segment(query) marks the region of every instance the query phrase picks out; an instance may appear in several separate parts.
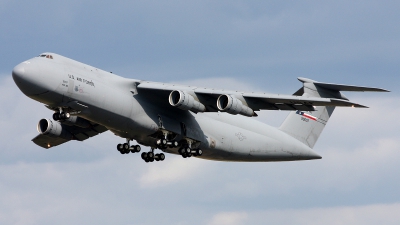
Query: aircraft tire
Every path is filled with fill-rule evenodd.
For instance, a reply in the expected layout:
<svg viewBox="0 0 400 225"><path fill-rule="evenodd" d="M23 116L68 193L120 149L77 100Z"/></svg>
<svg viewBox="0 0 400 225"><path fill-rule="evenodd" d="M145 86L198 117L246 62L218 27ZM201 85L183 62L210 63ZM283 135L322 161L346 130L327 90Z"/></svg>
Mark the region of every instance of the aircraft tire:
<svg viewBox="0 0 400 225"><path fill-rule="evenodd" d="M179 145L180 144L176 141L172 141L172 147L178 147Z"/></svg>
<svg viewBox="0 0 400 225"><path fill-rule="evenodd" d="M144 151L141 155L142 159L145 160L147 159L147 153L145 152Z"/></svg>
<svg viewBox="0 0 400 225"><path fill-rule="evenodd" d="M124 151L125 150L129 150L130 147L128 143L124 143L123 146Z"/></svg>
<svg viewBox="0 0 400 225"><path fill-rule="evenodd" d="M162 153L160 154L159 155L159 159L160 161L164 161L165 157L166 156Z"/></svg>
<svg viewBox="0 0 400 225"><path fill-rule="evenodd" d="M54 113L53 115L53 119L56 121L58 121L60 119L59 114L60 113Z"/></svg>

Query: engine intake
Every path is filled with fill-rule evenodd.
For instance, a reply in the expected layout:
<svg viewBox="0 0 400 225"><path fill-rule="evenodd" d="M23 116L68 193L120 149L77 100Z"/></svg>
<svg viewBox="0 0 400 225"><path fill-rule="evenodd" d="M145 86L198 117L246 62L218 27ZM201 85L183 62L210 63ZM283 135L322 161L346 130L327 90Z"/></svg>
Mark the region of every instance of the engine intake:
<svg viewBox="0 0 400 225"><path fill-rule="evenodd" d="M190 110L196 112L203 112L207 109L206 108L203 104L196 100L195 100L193 96L185 92L179 90L175 90L170 93L169 98L169 103L173 106L183 110Z"/></svg>
<svg viewBox="0 0 400 225"><path fill-rule="evenodd" d="M254 111L249 107L244 105L243 104L240 100L230 95L221 95L217 100L217 106L219 110L235 115L238 114L246 116L251 117L255 115Z"/></svg>
<svg viewBox="0 0 400 225"><path fill-rule="evenodd" d="M38 132L43 135L46 135L52 137L57 137L69 140L72 140L74 136L64 129L62 124L56 121L48 119L41 119L38 124L37 127Z"/></svg>

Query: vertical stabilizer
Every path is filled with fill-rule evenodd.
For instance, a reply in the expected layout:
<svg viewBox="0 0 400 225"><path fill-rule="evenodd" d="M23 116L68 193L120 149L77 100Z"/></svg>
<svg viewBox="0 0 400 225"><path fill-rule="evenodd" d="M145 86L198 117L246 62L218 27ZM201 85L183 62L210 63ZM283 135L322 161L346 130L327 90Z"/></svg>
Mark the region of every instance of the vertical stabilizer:
<svg viewBox="0 0 400 225"><path fill-rule="evenodd" d="M302 142L311 148L313 148L320 135L325 127L335 108L334 106L319 106L315 107L315 111L303 112L305 111L295 111L291 112L280 127L281 130ZM378 88L348 85L324 83L305 78L298 78L303 84L303 88L299 89L294 95L301 95L307 97L315 97L339 99L348 101L348 98L339 91L361 91L388 92L387 90Z"/></svg>

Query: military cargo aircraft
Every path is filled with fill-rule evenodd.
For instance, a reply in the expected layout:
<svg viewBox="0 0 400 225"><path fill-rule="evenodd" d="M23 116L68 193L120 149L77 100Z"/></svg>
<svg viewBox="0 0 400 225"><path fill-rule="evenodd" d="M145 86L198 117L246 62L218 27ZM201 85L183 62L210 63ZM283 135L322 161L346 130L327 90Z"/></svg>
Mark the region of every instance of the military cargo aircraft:
<svg viewBox="0 0 400 225"><path fill-rule="evenodd" d="M32 141L43 148L51 148L72 140L83 141L108 130L125 140L116 147L121 154L136 153L141 151L141 145L150 147L150 151L140 153L144 162L163 161L166 153L178 154L185 158L196 157L208 160L254 162L286 161L320 159L322 157L312 149L336 107L367 107L350 101L341 91L356 91L389 92L385 89L318 82L305 78L298 78L302 83L302 87L292 95L286 95L211 89L167 83L161 83L125 78L53 53L44 53L19 64L13 69L12 74L15 83L26 96L42 103L54 112L51 119L41 119L36 127L39 133ZM253 119L259 110L287 110L291 111L280 127L276 128ZM135 139L138 145L130 145Z"/></svg>

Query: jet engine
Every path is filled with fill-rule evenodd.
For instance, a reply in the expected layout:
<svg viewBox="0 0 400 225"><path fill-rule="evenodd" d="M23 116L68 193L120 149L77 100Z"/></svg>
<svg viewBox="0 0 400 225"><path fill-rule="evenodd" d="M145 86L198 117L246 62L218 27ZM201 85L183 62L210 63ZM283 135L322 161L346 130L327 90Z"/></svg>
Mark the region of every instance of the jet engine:
<svg viewBox="0 0 400 225"><path fill-rule="evenodd" d="M249 107L244 105L243 104L240 100L230 95L221 95L217 100L217 106L219 110L232 114L237 115L235 114L240 114L246 116L251 117L255 115L254 111Z"/></svg>
<svg viewBox="0 0 400 225"><path fill-rule="evenodd" d="M173 106L183 110L190 110L196 112L203 112L207 109L206 108L203 104L196 100L195 100L193 96L185 92L179 90L175 90L170 93L169 98L169 103Z"/></svg>
<svg viewBox="0 0 400 225"><path fill-rule="evenodd" d="M53 137L57 137L69 140L72 140L73 138L72 134L71 134L67 131L64 129L62 124L56 121L48 119L41 119L38 124L37 127L38 132L43 135L47 135Z"/></svg>

